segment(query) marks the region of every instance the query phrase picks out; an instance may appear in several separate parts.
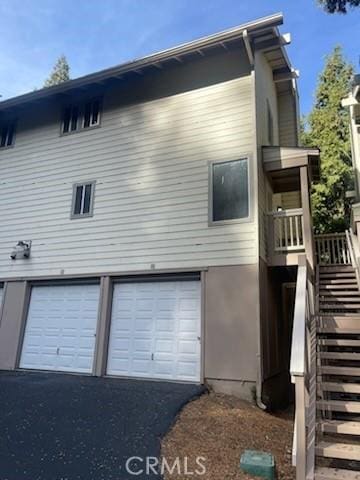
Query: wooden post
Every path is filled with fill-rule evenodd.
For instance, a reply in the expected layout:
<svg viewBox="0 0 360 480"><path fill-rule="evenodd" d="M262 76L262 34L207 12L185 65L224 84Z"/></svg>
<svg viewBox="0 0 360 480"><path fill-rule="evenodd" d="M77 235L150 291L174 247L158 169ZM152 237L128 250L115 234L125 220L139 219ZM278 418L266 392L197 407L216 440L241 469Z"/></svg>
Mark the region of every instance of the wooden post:
<svg viewBox="0 0 360 480"><path fill-rule="evenodd" d="M309 187L308 170L306 166L302 166L304 167L300 167L300 174L301 196L302 205L303 213L303 221L304 229L303 233L304 237L305 250L308 261L312 269L314 269L315 260L314 259L314 242L313 227L311 213L310 196Z"/></svg>
<svg viewBox="0 0 360 480"><path fill-rule="evenodd" d="M295 415L296 427L296 480L306 480L306 467L307 463L306 458L307 451L306 432L306 416L305 393L305 380L303 376L295 377L295 393L296 411Z"/></svg>
<svg viewBox="0 0 360 480"><path fill-rule="evenodd" d="M97 329L96 338L93 374L96 376L101 376L105 374L107 358L107 351L108 339L110 324L112 293L112 285L110 277L101 277L99 308Z"/></svg>

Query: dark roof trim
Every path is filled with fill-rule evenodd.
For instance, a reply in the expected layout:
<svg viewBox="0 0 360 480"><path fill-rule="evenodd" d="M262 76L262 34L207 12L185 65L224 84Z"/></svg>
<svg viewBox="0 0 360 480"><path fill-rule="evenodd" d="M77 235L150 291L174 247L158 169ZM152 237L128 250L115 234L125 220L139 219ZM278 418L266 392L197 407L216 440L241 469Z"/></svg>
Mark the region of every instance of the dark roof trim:
<svg viewBox="0 0 360 480"><path fill-rule="evenodd" d="M276 14L243 24L239 26L196 40L138 59L110 68L68 81L58 85L46 88L11 98L0 102L0 110L4 110L13 107L29 102L63 93L69 90L82 87L92 83L98 83L111 78L121 77L122 74L135 71L148 66L159 65L161 62L194 52L200 51L204 49L230 41L235 40L242 37L244 30L248 33L260 31L264 29L273 29L283 24L283 16L280 12Z"/></svg>

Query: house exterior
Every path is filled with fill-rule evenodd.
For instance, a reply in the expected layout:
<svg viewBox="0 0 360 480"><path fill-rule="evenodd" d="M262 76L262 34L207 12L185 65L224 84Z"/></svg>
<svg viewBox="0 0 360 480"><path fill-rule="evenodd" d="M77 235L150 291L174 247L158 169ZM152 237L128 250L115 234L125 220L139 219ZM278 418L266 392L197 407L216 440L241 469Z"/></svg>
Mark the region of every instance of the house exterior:
<svg viewBox="0 0 360 480"><path fill-rule="evenodd" d="M354 172L355 187L354 196L354 202L352 206L352 225L356 233L358 229L358 224L360 221L360 75L355 75L352 84L352 89L347 98L344 99L342 103L344 107L348 108L350 116L350 132L352 155L352 160Z"/></svg>
<svg viewBox="0 0 360 480"><path fill-rule="evenodd" d="M285 49L291 38L279 33L283 15L277 14L128 63L51 87L0 102L0 191L1 219L0 274L2 301L0 324L0 370L34 369L174 381L206 382L218 390L268 403L288 375L289 346L295 277L299 253L304 253L313 265L313 241L309 200L309 181L318 173L318 150L299 148L299 116L296 72L291 66Z"/></svg>

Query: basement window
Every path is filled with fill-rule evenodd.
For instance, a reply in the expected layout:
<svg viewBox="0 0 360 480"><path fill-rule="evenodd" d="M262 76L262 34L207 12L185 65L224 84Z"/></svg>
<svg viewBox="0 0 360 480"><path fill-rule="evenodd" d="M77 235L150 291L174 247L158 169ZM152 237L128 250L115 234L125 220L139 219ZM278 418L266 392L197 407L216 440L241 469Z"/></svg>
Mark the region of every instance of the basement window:
<svg viewBox="0 0 360 480"><path fill-rule="evenodd" d="M78 218L89 217L93 215L93 210L95 187L95 182L88 182L79 184L79 183L73 185L73 194L72 205L71 218Z"/></svg>
<svg viewBox="0 0 360 480"><path fill-rule="evenodd" d="M4 124L0 127L0 148L4 148L13 146L14 145L15 135L15 124L13 121L12 123Z"/></svg>
<svg viewBox="0 0 360 480"><path fill-rule="evenodd" d="M67 134L91 128L100 125L100 117L101 103L99 99L95 99L85 103L81 105L70 105L66 107L63 114L62 125L62 133Z"/></svg>
<svg viewBox="0 0 360 480"><path fill-rule="evenodd" d="M234 161L216 162L210 164L210 223L222 223L238 221L247 221L250 214L249 203L249 158L245 157Z"/></svg>

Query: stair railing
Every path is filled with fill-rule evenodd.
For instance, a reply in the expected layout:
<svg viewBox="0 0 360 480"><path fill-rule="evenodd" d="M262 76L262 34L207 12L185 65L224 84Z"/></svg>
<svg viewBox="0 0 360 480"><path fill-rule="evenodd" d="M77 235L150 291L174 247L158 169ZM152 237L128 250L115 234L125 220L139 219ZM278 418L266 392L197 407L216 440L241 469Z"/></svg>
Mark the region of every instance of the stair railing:
<svg viewBox="0 0 360 480"><path fill-rule="evenodd" d="M346 231L346 237L347 243L351 264L355 270L357 282L360 290L360 249L359 242L357 236L353 232L351 228Z"/></svg>
<svg viewBox="0 0 360 480"><path fill-rule="evenodd" d="M351 264L351 261L346 234L347 233L334 233L330 234L323 234L315 235L315 244L316 250L317 264L322 265L344 265Z"/></svg>
<svg viewBox="0 0 360 480"><path fill-rule="evenodd" d="M314 274L304 255L300 255L299 260L296 289L292 342L290 368L292 382L295 386L295 417L293 447L293 464L296 468L296 480L312 480L314 476L315 455L316 403L316 335L315 302Z"/></svg>

